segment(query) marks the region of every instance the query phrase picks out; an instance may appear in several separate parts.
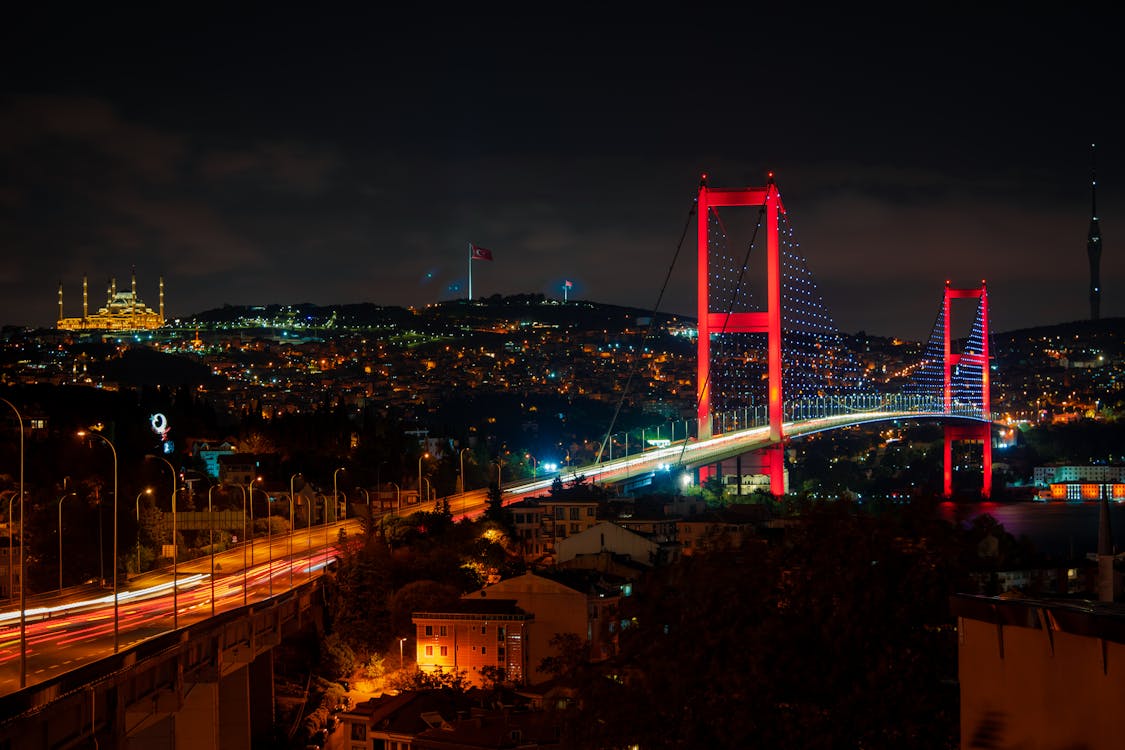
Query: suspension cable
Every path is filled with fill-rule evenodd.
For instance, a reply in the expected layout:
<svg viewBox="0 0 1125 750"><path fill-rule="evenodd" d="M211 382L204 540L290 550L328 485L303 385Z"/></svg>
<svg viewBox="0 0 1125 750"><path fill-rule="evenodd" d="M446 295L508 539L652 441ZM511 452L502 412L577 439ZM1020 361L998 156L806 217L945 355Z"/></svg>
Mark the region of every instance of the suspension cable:
<svg viewBox="0 0 1125 750"><path fill-rule="evenodd" d="M634 360L621 395L616 406L605 436L599 446L594 463L599 463L607 445L612 436L614 427L624 402L629 392L640 361L643 357L644 346L656 322L656 317L659 311L671 277L697 209L698 194L693 198L678 242L671 262L667 270L665 278L652 311L650 322L645 331L641 341L640 350ZM704 185L705 177L700 180L700 186Z"/></svg>

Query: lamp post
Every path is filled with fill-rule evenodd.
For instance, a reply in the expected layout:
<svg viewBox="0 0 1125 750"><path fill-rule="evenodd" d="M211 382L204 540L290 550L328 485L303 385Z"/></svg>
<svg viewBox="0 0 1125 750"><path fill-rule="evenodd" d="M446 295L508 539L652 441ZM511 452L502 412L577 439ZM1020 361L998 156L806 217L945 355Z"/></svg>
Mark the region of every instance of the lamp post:
<svg viewBox="0 0 1125 750"><path fill-rule="evenodd" d="M295 506L292 491L289 496L290 508L290 514L289 518L290 530L288 534L288 557L289 579L289 589L293 589L293 536L294 530L293 526L294 520L294 512Z"/></svg>
<svg viewBox="0 0 1125 750"><path fill-rule="evenodd" d="M531 462L533 467L533 478L537 478L537 472L539 463L537 459L533 455L529 454L525 454L525 458Z"/></svg>
<svg viewBox="0 0 1125 750"><path fill-rule="evenodd" d="M178 630L178 555L177 532L177 507L176 503L177 487L177 472L170 462L160 456L146 455L146 459L153 459L161 461L168 467L171 473L172 485L171 499L172 525L171 537L173 552L173 628Z"/></svg>
<svg viewBox="0 0 1125 750"><path fill-rule="evenodd" d="M404 642L408 639L405 637L400 637L398 638L400 650L400 671L404 670L404 663L403 648Z"/></svg>
<svg viewBox="0 0 1125 750"><path fill-rule="evenodd" d="M62 503L65 498L72 495L76 496L76 492L65 492L58 500L58 537L59 559L59 593L61 594L63 586L63 579L62 556L63 551L62 536Z"/></svg>
<svg viewBox="0 0 1125 750"><path fill-rule="evenodd" d="M6 399L0 398L6 404L12 409L16 416L19 428L19 450L20 470L19 487L20 509L20 581L21 585L20 602L20 686L22 690L26 685L26 653L27 649L26 632L26 593L24 531L24 467L25 463L24 448L24 431L22 415L14 405ZM11 515L9 510L9 527Z"/></svg>
<svg viewBox="0 0 1125 750"><path fill-rule="evenodd" d="M344 467L339 467L333 473L333 507L335 514L338 514L339 506L337 484L337 476L339 472L344 470ZM325 521L327 524L327 511Z"/></svg>
<svg viewBox="0 0 1125 750"><path fill-rule="evenodd" d="M396 490L396 498L397 514L401 516L401 488L397 483L389 482L394 486Z"/></svg>
<svg viewBox="0 0 1125 750"><path fill-rule="evenodd" d="M243 528L244 536L242 545L243 551L243 593L244 607L248 602L247 582L247 557L246 552L247 546L246 542L247 516L247 497L246 488L241 485L235 485L242 491L243 505Z"/></svg>
<svg viewBox="0 0 1125 750"><path fill-rule="evenodd" d="M267 511L266 515L267 531L267 558L268 596L272 599L272 580L273 576L272 557L272 497L267 493Z"/></svg>
<svg viewBox="0 0 1125 750"><path fill-rule="evenodd" d="M139 502L141 497L147 494L152 495L152 488L146 488L137 495L135 502L135 515L138 529L136 545L136 571L139 576L141 566L140 559L140 546L139 533L140 529L139 518ZM60 520L61 518L61 499L60 501ZM61 528L61 519L60 526Z"/></svg>
<svg viewBox="0 0 1125 750"><path fill-rule="evenodd" d="M371 508L369 492L365 488L359 487L357 491L363 492L365 497L368 517L369 529L372 518L371 513Z"/></svg>
<svg viewBox="0 0 1125 750"><path fill-rule="evenodd" d="M312 547L311 530L315 496L309 502L307 527L306 544L306 551L308 555L307 574L310 581L312 576Z"/></svg>
<svg viewBox="0 0 1125 750"><path fill-rule="evenodd" d="M114 653L119 653L119 602L117 569L118 565L118 525L117 521L118 509L118 461L115 447L111 441L99 432L91 430L84 430L77 433L79 437L96 437L104 441L111 450L113 459L114 502L112 519L113 527L113 556L112 560L113 574L114 623Z"/></svg>
<svg viewBox="0 0 1125 750"><path fill-rule="evenodd" d="M329 543L329 525L328 516L329 502L327 496L322 494L321 496L324 502L324 520L323 525L325 545L325 561L327 561L327 550Z"/></svg>
<svg viewBox="0 0 1125 750"><path fill-rule="evenodd" d="M8 510L6 518L8 529L8 568L9 574L8 599L14 598L14 573L13 556L12 511L13 503L18 494L16 490L5 490L0 495L8 495Z"/></svg>
<svg viewBox="0 0 1125 750"><path fill-rule="evenodd" d="M249 522L250 564L254 565L254 547L253 512L252 497L253 485L255 481L261 481L261 477L253 477L249 483L248 488Z"/></svg>
<svg viewBox="0 0 1125 750"><path fill-rule="evenodd" d="M423 491L422 474L422 464L424 459L429 457L428 451L419 456L418 467L418 483L419 503L422 499L421 495Z"/></svg>
<svg viewBox="0 0 1125 750"><path fill-rule="evenodd" d="M346 519L347 498L346 494L343 490L339 490L339 494L343 496L344 500L343 501L344 512L342 516L339 513L339 505L338 501L333 502L335 506L334 509L336 512L334 516L335 519L338 520Z"/></svg>
<svg viewBox="0 0 1125 750"><path fill-rule="evenodd" d="M294 511L295 505L295 495L294 486L295 478L302 475L299 473L291 475L290 482L290 521L289 546L290 590L293 586L293 538L295 531L295 515Z"/></svg>
<svg viewBox="0 0 1125 750"><path fill-rule="evenodd" d="M472 450L469 448L462 448L459 452L461 493L462 509L462 516L465 517L466 500L465 496L466 488L465 484L464 461L464 454Z"/></svg>
<svg viewBox="0 0 1125 750"><path fill-rule="evenodd" d="M215 590L214 559L215 553L213 535L214 528L213 517L212 494L215 488L222 485L212 485L208 491L209 540L210 560L211 613L212 617L215 615Z"/></svg>

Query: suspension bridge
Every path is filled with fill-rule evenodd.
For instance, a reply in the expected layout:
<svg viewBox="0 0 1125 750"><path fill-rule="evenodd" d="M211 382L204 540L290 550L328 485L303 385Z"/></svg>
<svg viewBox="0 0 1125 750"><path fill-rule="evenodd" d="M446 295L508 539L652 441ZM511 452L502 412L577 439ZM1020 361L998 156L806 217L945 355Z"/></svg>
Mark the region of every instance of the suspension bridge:
<svg viewBox="0 0 1125 750"><path fill-rule="evenodd" d="M934 325L917 361L908 363L897 377L887 378L864 367L834 321L801 250L772 173L765 187L713 188L702 178L693 209L697 231L697 392L695 420L685 421L678 437L675 422L663 434L660 428L641 431L630 454L628 432L623 445L608 435L595 464L570 470L598 481L623 481L640 473L671 467L698 469L700 482L722 473L722 461L737 459L738 471L767 475L772 495L786 494L784 451L787 440L812 433L887 420L934 420L943 424L945 496L953 492L953 444L962 440L982 444L982 497L991 496L992 476L988 301L986 282L970 288L955 288L946 280ZM744 209L758 209L744 254L733 248L728 216ZM953 335L954 301L966 300L975 307L970 335L957 340ZM507 486L505 494L529 496L550 484L546 480ZM764 290L753 288L751 261L764 257Z"/></svg>

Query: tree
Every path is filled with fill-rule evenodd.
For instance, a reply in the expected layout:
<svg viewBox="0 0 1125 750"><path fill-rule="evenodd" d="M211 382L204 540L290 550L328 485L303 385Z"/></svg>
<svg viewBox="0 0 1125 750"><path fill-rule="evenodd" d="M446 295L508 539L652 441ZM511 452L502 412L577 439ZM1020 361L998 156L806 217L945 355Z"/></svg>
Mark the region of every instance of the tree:
<svg viewBox="0 0 1125 750"><path fill-rule="evenodd" d="M509 536L514 536L515 529L514 520L511 511L503 506L502 492L498 484L494 482L489 485L487 497L487 507L484 514L485 519L498 525L506 531Z"/></svg>
<svg viewBox="0 0 1125 750"><path fill-rule="evenodd" d="M960 559L968 539L951 526L909 508L871 513L847 501L814 504L795 501L795 523L780 543L708 550L655 572L638 594L622 602L619 658L606 665L577 668L578 697L565 723L575 735L567 739L578 746L667 748L694 747L922 747L946 749L957 747L956 631L947 600L964 574ZM564 659L547 665L565 674Z"/></svg>

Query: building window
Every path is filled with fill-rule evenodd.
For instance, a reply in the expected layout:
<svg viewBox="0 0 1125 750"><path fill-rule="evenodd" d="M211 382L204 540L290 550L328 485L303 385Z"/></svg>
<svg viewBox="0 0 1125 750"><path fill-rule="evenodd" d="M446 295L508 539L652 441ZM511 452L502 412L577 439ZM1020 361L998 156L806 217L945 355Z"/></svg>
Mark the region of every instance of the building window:
<svg viewBox="0 0 1125 750"><path fill-rule="evenodd" d="M366 724L354 723L351 726L351 739L361 741L366 740Z"/></svg>
<svg viewBox="0 0 1125 750"><path fill-rule="evenodd" d="M483 655L487 653L487 647L483 646L481 646L481 654Z"/></svg>
<svg viewBox="0 0 1125 750"><path fill-rule="evenodd" d="M570 507L570 520L579 520L580 516L580 507Z"/></svg>
<svg viewBox="0 0 1125 750"><path fill-rule="evenodd" d="M433 626L431 625L426 625L425 628L425 635L428 636L432 636L433 634Z"/></svg>
<svg viewBox="0 0 1125 750"><path fill-rule="evenodd" d="M425 649L425 655L428 656L433 656L433 646L426 646Z"/></svg>
<svg viewBox="0 0 1125 750"><path fill-rule="evenodd" d="M588 507L587 506L586 513L587 517L594 517L596 509L592 506Z"/></svg>
<svg viewBox="0 0 1125 750"><path fill-rule="evenodd" d="M482 624L480 629L480 633L483 635L486 634L487 630L487 626L486 624Z"/></svg>
<svg viewBox="0 0 1125 750"><path fill-rule="evenodd" d="M565 520L565 507L555 507L555 520Z"/></svg>
<svg viewBox="0 0 1125 750"><path fill-rule="evenodd" d="M580 529L580 525L577 523L572 523L570 526L570 532L573 534L579 533Z"/></svg>
<svg viewBox="0 0 1125 750"><path fill-rule="evenodd" d="M444 657L448 655L448 647L446 646L441 646L440 649L440 655Z"/></svg>
<svg viewBox="0 0 1125 750"><path fill-rule="evenodd" d="M441 624L440 629L440 636L447 636L447 626Z"/></svg>

